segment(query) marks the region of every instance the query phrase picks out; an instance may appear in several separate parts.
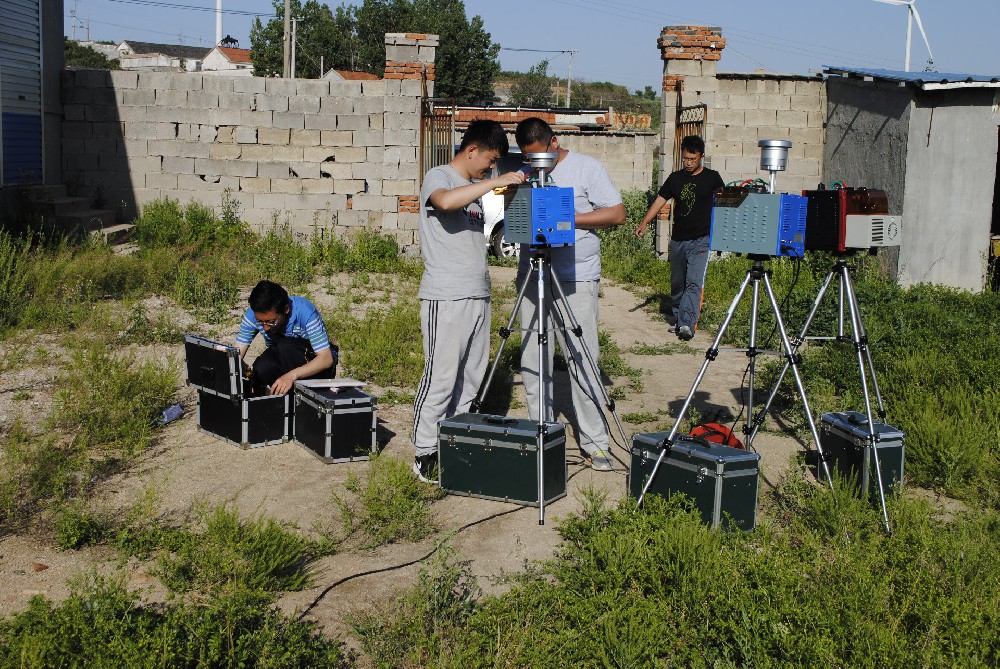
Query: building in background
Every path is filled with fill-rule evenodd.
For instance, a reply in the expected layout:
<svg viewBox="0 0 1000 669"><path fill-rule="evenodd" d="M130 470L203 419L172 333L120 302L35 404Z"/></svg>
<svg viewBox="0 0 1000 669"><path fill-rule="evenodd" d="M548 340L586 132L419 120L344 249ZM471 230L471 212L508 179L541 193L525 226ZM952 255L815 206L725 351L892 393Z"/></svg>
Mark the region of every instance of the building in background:
<svg viewBox="0 0 1000 669"><path fill-rule="evenodd" d="M237 76L253 76L253 66L250 55L250 50L232 47L216 46L205 56L201 66L202 71Z"/></svg>
<svg viewBox="0 0 1000 669"><path fill-rule="evenodd" d="M165 44L142 42L128 40L121 42L117 48L119 55L119 61L123 70L187 71L192 72L202 70L202 63L210 50L205 47Z"/></svg>

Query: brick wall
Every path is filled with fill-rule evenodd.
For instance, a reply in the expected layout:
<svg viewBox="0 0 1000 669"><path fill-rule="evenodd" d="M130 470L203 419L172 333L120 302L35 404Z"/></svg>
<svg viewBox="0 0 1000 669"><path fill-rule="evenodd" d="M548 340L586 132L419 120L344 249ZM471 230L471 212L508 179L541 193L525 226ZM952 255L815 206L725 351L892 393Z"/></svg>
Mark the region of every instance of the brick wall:
<svg viewBox="0 0 1000 669"><path fill-rule="evenodd" d="M211 76L194 73L124 72L81 70L63 72L63 178L77 193L102 196L109 207L122 207L128 217L145 203L164 197L218 207L228 189L251 224L264 227L276 220L308 235L318 225L346 234L362 225L395 236L403 246L415 245L418 216L411 206L418 193L420 108L421 96L433 93L433 64L436 36L389 33L386 37L387 50L399 66L390 79L371 81L339 81Z"/></svg>

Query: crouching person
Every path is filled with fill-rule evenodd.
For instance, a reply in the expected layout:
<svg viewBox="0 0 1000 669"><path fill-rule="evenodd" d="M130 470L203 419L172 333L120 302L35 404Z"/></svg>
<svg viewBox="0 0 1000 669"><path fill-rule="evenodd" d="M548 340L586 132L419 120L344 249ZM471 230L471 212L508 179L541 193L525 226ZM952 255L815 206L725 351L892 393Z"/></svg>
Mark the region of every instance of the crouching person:
<svg viewBox="0 0 1000 669"><path fill-rule="evenodd" d="M296 380L335 377L338 358L338 348L331 344L323 321L317 309L308 299L298 296L290 296L281 285L262 279L249 295L249 306L242 319L236 341L242 361L250 345L259 332L263 335L267 349L252 363L252 383L255 396L289 393Z"/></svg>

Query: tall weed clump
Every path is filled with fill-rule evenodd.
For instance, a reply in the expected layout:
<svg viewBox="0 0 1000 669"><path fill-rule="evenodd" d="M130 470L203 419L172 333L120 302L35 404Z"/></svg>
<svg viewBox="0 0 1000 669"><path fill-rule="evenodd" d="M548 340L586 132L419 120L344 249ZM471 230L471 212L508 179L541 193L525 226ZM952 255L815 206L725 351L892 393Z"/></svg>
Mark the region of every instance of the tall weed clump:
<svg viewBox="0 0 1000 669"><path fill-rule="evenodd" d="M445 627L433 641L420 634L401 634L412 609L399 605L400 618L387 618L379 625L355 626L363 635L363 646L372 656L399 647L410 662L450 667L479 666L933 666L994 666L1000 659L1000 634L994 622L1000 613L1000 568L993 557L1000 546L1000 526L994 514L973 513L942 521L926 502L910 498L890 498L891 535L883 531L880 512L842 489L836 494L798 479L777 490L777 520L747 533L710 531L682 498L647 497L641 510L629 499L610 509L592 494L582 515L568 517L561 525L564 547L550 564L519 576L508 594L483 598L456 625Z"/></svg>
<svg viewBox="0 0 1000 669"><path fill-rule="evenodd" d="M630 190L621 194L626 210L627 219L625 224L600 232L602 253L601 258L602 274L612 279L645 287L660 295L669 296L670 290L669 264L659 259L655 253L652 228L641 238L636 237L635 232L649 205L649 195L646 191Z"/></svg>
<svg viewBox="0 0 1000 669"><path fill-rule="evenodd" d="M416 387L423 368L422 341L413 334L420 332L419 301L415 299L403 300L390 307L369 307L362 316L354 315L349 298L336 306L332 312L324 312L323 318L330 336L346 353L343 359L344 370L359 379L375 382L383 386L389 385L409 387Z"/></svg>
<svg viewBox="0 0 1000 669"><path fill-rule="evenodd" d="M326 230L318 230L314 233L310 249L310 256L313 263L324 273L345 272L391 273L412 277L418 276L422 270L422 264L415 260L404 257L398 244L394 238L365 229L359 232L350 243L343 240Z"/></svg>
<svg viewBox="0 0 1000 669"><path fill-rule="evenodd" d="M16 239L0 228L0 332L15 324L26 297L25 293L28 277L31 247L30 241Z"/></svg>
<svg viewBox="0 0 1000 669"><path fill-rule="evenodd" d="M127 590L122 580L87 577L74 583L69 598L57 605L42 596L33 597L28 609L0 622L0 666L37 667L73 666L139 668L158 666L183 667L255 667L279 669L290 667L341 667L346 663L341 643L322 638L313 624L284 617L265 594L247 591L216 592L205 598L162 606L142 604L137 594Z"/></svg>

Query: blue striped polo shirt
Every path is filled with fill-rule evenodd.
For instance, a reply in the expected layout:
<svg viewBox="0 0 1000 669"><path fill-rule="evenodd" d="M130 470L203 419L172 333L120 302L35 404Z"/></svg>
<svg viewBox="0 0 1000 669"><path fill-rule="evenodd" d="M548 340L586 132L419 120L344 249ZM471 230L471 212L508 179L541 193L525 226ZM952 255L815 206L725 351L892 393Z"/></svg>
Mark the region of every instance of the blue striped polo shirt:
<svg viewBox="0 0 1000 669"><path fill-rule="evenodd" d="M314 352L319 352L331 347L325 325L317 309L308 299L297 296L290 296L291 308L287 323L284 329L283 336L296 337L308 340ZM255 318L253 310L249 307L243 317L236 340L237 344L244 345L249 345L258 333L262 333L266 346L272 346L273 340Z"/></svg>

